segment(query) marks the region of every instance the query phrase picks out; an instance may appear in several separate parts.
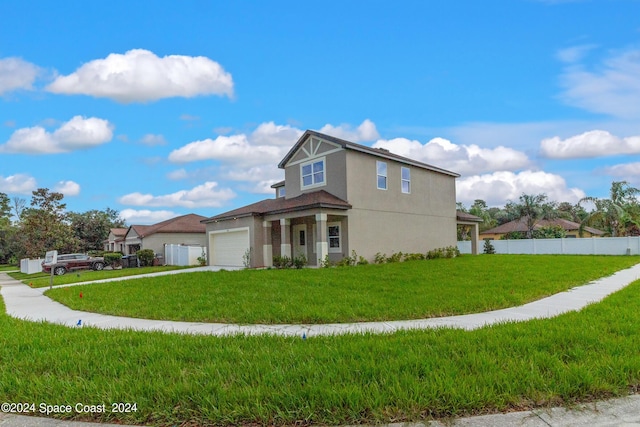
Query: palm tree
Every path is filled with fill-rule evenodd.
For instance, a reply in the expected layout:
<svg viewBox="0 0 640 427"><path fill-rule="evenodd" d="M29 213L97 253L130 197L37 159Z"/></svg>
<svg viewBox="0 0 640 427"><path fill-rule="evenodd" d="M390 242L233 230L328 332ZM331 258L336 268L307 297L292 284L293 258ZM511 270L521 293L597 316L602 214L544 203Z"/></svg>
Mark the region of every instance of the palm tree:
<svg viewBox="0 0 640 427"><path fill-rule="evenodd" d="M638 216L640 209L636 196L640 193L640 189L633 187L626 181L620 181L618 182L612 182L609 199L604 199L592 197L586 197L580 200L580 203L585 202L589 202L594 204L594 208L586 219L582 222L582 226L589 225L604 228L607 234L613 237L628 235L631 228L639 227Z"/></svg>

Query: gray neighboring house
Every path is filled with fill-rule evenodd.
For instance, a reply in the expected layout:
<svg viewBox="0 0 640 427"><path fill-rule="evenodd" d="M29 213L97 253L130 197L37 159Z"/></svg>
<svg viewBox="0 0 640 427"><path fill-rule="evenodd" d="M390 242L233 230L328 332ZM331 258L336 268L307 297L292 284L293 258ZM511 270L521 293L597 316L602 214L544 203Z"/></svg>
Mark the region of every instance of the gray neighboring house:
<svg viewBox="0 0 640 427"><path fill-rule="evenodd" d="M456 213L455 185L456 173L393 154L387 150L368 147L316 132L308 129L278 165L285 173L285 180L273 186L277 198L265 200L214 216L203 221L206 225L209 265L242 266L244 257L249 254L251 267L271 266L275 255L293 257L305 254L309 265L316 266L327 256L333 262L351 255L352 250L371 261L377 252L389 254L395 252L424 253L432 249L456 245L456 227L458 219Z"/></svg>
<svg viewBox="0 0 640 427"><path fill-rule="evenodd" d="M151 249L157 254L164 256L164 245L169 244L206 247L206 242L205 225L201 222L207 218L196 214L188 214L173 218L151 225L133 225L129 227L124 238L125 255L131 255L142 249Z"/></svg>

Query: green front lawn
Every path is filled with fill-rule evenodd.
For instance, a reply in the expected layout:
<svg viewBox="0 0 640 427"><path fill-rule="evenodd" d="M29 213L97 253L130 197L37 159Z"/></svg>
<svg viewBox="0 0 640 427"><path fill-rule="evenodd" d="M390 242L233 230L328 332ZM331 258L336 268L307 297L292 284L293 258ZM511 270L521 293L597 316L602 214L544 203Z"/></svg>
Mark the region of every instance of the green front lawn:
<svg viewBox="0 0 640 427"><path fill-rule="evenodd" d="M0 313L0 400L4 402L35 402L37 416L39 403L106 405L107 414L64 414L56 417L117 423L165 426L286 425L335 425L397 422L517 410L625 395L640 388L640 281L599 303L552 319L498 325L474 331L448 330L411 331L384 335L354 335L310 338L255 336L214 337L73 328L15 320ZM113 402L137 403L136 412L111 413Z"/></svg>
<svg viewBox="0 0 640 427"><path fill-rule="evenodd" d="M11 271L20 270L20 268L16 266L10 265L0 265L0 272Z"/></svg>
<svg viewBox="0 0 640 427"><path fill-rule="evenodd" d="M189 267L167 266L157 266L153 267L128 268L124 269L95 271L91 270L80 270L72 272L68 272L64 275L58 276L54 276L53 281L54 286L106 279L133 276L142 274L159 272L180 269ZM9 273L11 277L35 288L49 286L51 274L42 272L31 274L26 274L19 272Z"/></svg>
<svg viewBox="0 0 640 427"><path fill-rule="evenodd" d="M325 269L281 270L254 270L190 273L58 289L47 291L46 295L74 309L140 318L229 323L324 323L416 319L486 311L519 305L578 286L640 262L639 257L514 255L466 256L457 258Z"/></svg>

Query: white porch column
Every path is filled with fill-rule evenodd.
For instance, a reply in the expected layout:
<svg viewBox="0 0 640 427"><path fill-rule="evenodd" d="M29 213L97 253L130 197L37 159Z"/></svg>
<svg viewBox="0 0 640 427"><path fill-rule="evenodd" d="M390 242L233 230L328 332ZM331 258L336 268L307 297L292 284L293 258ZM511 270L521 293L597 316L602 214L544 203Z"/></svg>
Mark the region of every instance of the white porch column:
<svg viewBox="0 0 640 427"><path fill-rule="evenodd" d="M263 221L263 242L264 240L263 249L263 265L266 267L272 267L273 265L272 237L271 234L272 229L272 225L270 221Z"/></svg>
<svg viewBox="0 0 640 427"><path fill-rule="evenodd" d="M281 233L281 256L283 257L285 256L291 258L291 238L290 223L290 219L280 219Z"/></svg>
<svg viewBox="0 0 640 427"><path fill-rule="evenodd" d="M479 227L478 223L474 223L471 227L471 252L474 256L479 254L478 240L479 242Z"/></svg>
<svg viewBox="0 0 640 427"><path fill-rule="evenodd" d="M328 254L327 227L327 214L320 213L315 215L316 223L316 252L318 259L318 266L320 266L321 262L325 260L325 258Z"/></svg>

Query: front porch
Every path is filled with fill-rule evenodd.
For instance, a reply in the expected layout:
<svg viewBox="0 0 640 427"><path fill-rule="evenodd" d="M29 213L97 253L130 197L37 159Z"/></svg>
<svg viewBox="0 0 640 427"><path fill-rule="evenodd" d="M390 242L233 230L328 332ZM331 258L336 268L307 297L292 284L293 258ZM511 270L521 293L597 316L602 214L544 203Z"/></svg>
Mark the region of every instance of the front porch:
<svg viewBox="0 0 640 427"><path fill-rule="evenodd" d="M263 266L268 267L273 266L273 258L277 256L286 257L291 259L305 257L307 266L319 266L327 257L332 262L336 262L345 257L349 253L347 236L348 220L347 215L340 215L324 213L311 213L301 216L278 218L268 217L262 222L263 232Z"/></svg>

